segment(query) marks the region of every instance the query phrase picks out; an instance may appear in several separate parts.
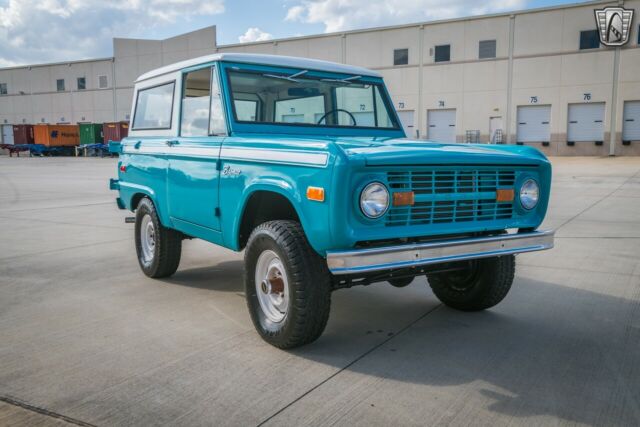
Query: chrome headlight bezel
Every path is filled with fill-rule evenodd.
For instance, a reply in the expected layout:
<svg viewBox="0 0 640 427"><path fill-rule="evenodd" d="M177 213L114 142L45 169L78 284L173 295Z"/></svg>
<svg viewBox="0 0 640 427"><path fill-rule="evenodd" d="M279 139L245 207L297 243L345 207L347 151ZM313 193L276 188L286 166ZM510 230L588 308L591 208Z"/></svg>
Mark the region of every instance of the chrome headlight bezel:
<svg viewBox="0 0 640 427"><path fill-rule="evenodd" d="M364 216L370 219L378 219L384 215L388 211L390 204L390 194L388 188L381 182L375 181L366 185L362 190L360 194L359 203L360 209Z"/></svg>
<svg viewBox="0 0 640 427"><path fill-rule="evenodd" d="M529 178L524 181L520 187L519 194L519 198L520 204L524 210L530 211L535 208L538 204L540 200L540 187L538 183L535 179Z"/></svg>

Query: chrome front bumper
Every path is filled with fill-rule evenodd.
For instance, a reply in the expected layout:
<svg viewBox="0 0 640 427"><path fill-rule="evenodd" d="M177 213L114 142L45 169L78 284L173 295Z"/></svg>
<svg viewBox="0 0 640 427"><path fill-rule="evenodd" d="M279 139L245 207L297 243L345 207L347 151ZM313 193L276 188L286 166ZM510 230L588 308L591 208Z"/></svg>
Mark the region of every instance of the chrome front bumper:
<svg viewBox="0 0 640 427"><path fill-rule="evenodd" d="M419 266L448 262L458 261L530 252L551 249L554 245L554 231L538 231L532 232L485 237L440 241L425 243L366 249L343 251L328 251L327 256L328 269L335 275L367 273L376 271Z"/></svg>

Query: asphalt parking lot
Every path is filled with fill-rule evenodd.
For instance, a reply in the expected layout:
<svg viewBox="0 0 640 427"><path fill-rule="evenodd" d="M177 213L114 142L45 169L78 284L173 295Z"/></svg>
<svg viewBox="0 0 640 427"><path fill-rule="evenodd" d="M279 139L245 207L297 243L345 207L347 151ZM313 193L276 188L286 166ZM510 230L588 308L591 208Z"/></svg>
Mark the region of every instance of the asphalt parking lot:
<svg viewBox="0 0 640 427"><path fill-rule="evenodd" d="M136 262L131 224L124 224L126 212L117 210L107 181L115 172L115 159L57 158L1 158L0 165L0 425L155 425L448 425L592 425L631 426L640 422L640 158L554 158L554 179L551 209L543 228L558 229L555 250L519 256L515 286L502 304L484 313L460 313L441 306L422 278L403 290L382 284L334 292L331 319L323 336L312 345L293 351L280 351L262 342L254 330L243 300L241 255L198 241L186 241L180 271L170 279L157 281L144 277Z"/></svg>

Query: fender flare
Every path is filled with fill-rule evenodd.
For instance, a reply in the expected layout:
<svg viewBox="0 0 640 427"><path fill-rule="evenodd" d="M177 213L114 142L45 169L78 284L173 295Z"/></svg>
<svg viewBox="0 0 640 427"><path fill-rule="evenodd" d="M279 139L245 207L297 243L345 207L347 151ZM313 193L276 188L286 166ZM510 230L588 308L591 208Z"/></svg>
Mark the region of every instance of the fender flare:
<svg viewBox="0 0 640 427"><path fill-rule="evenodd" d="M257 192L261 191L275 193L280 195L287 199L295 211L301 223L303 230L305 230L306 218L300 207L301 198L300 193L296 191L295 187L283 179L273 178L264 178L255 181L246 186L236 209L233 226L227 243L229 247L235 250L239 250L240 246L239 239L240 233L240 229L247 205L251 197Z"/></svg>
<svg viewBox="0 0 640 427"><path fill-rule="evenodd" d="M120 191L124 190L128 193L126 200L127 203L126 208L131 211L134 211L133 202L138 195L142 195L142 197L148 197L154 205L161 223L165 226L171 226L171 222L167 213L161 208L155 192L151 187L120 181Z"/></svg>

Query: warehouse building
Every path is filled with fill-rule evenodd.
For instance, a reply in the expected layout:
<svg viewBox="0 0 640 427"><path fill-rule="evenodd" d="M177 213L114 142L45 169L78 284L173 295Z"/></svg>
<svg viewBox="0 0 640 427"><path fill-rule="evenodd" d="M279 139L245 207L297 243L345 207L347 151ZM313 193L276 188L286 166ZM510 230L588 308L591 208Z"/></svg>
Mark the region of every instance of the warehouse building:
<svg viewBox="0 0 640 427"><path fill-rule="evenodd" d="M96 122L129 120L133 83L137 76L151 69L181 60L217 52L245 52L309 57L367 67L378 71L383 75L408 136L447 142L486 142L534 145L550 155L640 155L640 45L639 16L634 17L628 43L620 48L601 46L593 10L609 6L620 6L640 12L640 0L610 2L599 1L501 14L232 45L217 45L215 26L164 40L114 39L114 56L110 58L0 69L0 121L5 142L10 137L10 124Z"/></svg>

